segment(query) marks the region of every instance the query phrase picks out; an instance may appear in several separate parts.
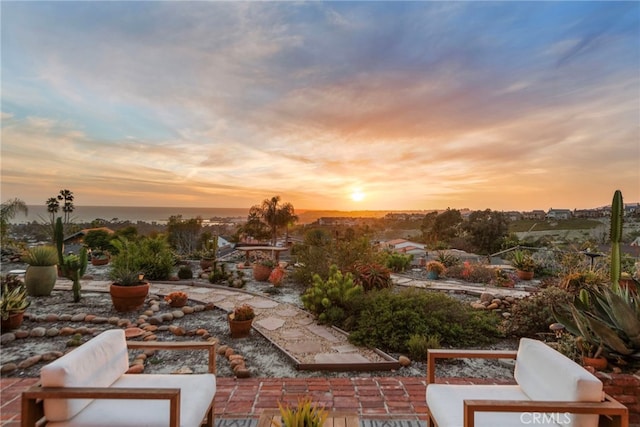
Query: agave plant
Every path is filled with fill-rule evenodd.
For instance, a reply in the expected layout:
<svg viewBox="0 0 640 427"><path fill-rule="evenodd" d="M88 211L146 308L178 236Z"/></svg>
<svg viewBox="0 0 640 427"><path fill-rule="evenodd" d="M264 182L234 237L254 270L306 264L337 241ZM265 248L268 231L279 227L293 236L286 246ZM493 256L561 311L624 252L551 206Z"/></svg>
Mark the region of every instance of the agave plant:
<svg viewBox="0 0 640 427"><path fill-rule="evenodd" d="M587 342L604 349L606 353L616 357L640 359L640 299L626 289L602 287L584 288L580 291L580 295L562 313L554 309L554 315L558 321L564 325L568 331L583 338Z"/></svg>

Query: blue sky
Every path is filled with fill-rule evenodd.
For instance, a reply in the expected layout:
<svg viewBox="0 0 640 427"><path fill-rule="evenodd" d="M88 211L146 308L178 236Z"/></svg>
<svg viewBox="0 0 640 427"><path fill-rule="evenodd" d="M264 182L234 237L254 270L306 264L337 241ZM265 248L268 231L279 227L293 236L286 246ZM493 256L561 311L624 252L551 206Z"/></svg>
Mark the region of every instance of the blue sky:
<svg viewBox="0 0 640 427"><path fill-rule="evenodd" d="M31 204L40 204L63 187L74 191L77 205L213 206L247 207L275 194L303 209L428 209L432 208L513 209L583 208L608 204L615 189L621 189L627 201L640 201L640 2L191 2L2 2L2 200L18 197Z"/></svg>

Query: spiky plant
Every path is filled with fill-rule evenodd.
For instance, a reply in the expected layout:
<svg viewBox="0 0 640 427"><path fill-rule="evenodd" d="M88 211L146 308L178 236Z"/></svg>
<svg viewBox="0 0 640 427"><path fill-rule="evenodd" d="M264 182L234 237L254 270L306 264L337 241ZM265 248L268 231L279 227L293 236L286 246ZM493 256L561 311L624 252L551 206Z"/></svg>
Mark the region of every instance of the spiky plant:
<svg viewBox="0 0 640 427"><path fill-rule="evenodd" d="M640 359L640 300L626 289L606 287L602 286L593 288L582 288L579 297L573 299L573 303L561 310L554 309L554 317L565 326L567 330L577 336L582 337L585 341L598 347L602 347L609 355L621 358L629 358Z"/></svg>
<svg viewBox="0 0 640 427"><path fill-rule="evenodd" d="M288 405L284 406L280 403L278 403L282 421L282 424L275 422L271 423L275 427L322 427L328 416L328 412L324 407L313 402L310 397L298 398L298 407L292 408Z"/></svg>

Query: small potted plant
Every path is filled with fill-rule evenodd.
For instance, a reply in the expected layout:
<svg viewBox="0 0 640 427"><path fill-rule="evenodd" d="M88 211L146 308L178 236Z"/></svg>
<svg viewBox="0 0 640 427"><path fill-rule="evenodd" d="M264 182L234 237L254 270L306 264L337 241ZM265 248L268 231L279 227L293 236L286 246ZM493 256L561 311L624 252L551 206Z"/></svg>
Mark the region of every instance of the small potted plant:
<svg viewBox="0 0 640 427"><path fill-rule="evenodd" d="M141 271L141 264L140 247L136 243L123 238L113 241L113 244L117 251L117 253L111 262L111 269L109 276L112 282L109 289L113 305L116 311L123 312L128 312L140 309L143 305L149 291L149 283L144 280L144 275Z"/></svg>
<svg viewBox="0 0 640 427"><path fill-rule="evenodd" d="M445 266L441 262L434 260L430 260L432 261L427 262L426 266L427 274L427 278L433 280L437 280L441 274L443 274L445 270Z"/></svg>
<svg viewBox="0 0 640 427"><path fill-rule="evenodd" d="M275 266L275 262L270 258L266 258L258 261L253 265L253 276L256 281L267 281L271 273Z"/></svg>
<svg viewBox="0 0 640 427"><path fill-rule="evenodd" d="M110 259L110 255L108 251L105 251L101 249L91 250L91 264L94 266L101 266L106 265L109 263Z"/></svg>
<svg viewBox="0 0 640 427"><path fill-rule="evenodd" d="M54 288L58 274L57 267L58 261L57 250L52 246L37 246L29 248L21 260L29 265L25 274L25 284L28 294L32 296L49 296Z"/></svg>
<svg viewBox="0 0 640 427"><path fill-rule="evenodd" d="M22 324L24 312L30 304L27 298L27 291L25 285L16 276L8 275L2 278L2 293L0 301L1 329L4 331L18 328Z"/></svg>
<svg viewBox="0 0 640 427"><path fill-rule="evenodd" d="M170 306L175 307L182 307L186 305L188 300L188 296L185 292L179 291L174 291L165 296L164 299Z"/></svg>
<svg viewBox="0 0 640 427"><path fill-rule="evenodd" d="M233 312L228 314L228 321L232 338L241 338L249 336L252 324L255 314L253 307L247 304L243 304L234 308Z"/></svg>
<svg viewBox="0 0 640 427"><path fill-rule="evenodd" d="M597 370L601 370L606 369L608 362L606 358L602 356L604 349L603 345L596 345L584 339L585 338L580 336L575 339L576 347L579 349L582 355L582 362L584 366L592 367Z"/></svg>
<svg viewBox="0 0 640 427"><path fill-rule="evenodd" d="M312 401L310 397L303 398L298 398L298 403L296 407L292 409L289 405L283 406L279 401L278 405L282 422L281 424L276 421L272 422L274 427L296 427L300 426L309 427L322 427L329 414L325 408Z"/></svg>
<svg viewBox="0 0 640 427"><path fill-rule="evenodd" d="M535 262L529 253L520 250L516 250L513 254L512 265L516 268L517 272L518 278L522 280L530 280L533 278L535 266Z"/></svg>

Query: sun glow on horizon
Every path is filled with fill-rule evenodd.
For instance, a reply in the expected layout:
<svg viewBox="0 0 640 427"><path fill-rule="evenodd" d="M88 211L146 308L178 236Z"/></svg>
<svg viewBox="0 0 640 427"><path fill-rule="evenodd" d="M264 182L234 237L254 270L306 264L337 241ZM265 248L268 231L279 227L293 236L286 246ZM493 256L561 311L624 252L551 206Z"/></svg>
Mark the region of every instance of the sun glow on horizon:
<svg viewBox="0 0 640 427"><path fill-rule="evenodd" d="M365 199L365 194L359 189L354 189L351 195L351 199L355 202L359 202Z"/></svg>

